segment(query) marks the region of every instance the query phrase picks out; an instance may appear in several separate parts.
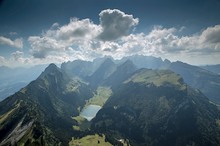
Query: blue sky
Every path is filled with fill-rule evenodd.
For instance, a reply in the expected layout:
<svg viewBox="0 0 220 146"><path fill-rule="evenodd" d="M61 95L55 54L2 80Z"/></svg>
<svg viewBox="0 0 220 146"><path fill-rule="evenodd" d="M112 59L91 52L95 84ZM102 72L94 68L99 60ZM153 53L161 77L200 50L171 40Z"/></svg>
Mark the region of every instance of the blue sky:
<svg viewBox="0 0 220 146"><path fill-rule="evenodd" d="M91 60L98 57L109 55L117 59L122 57L137 54L148 55L170 59L172 61L178 60L192 64L200 65L201 64L220 64L220 0L171 0L167 1L163 0L85 0L11 0L0 0L0 65L13 66L27 66L54 62L59 63L66 61L78 59Z"/></svg>

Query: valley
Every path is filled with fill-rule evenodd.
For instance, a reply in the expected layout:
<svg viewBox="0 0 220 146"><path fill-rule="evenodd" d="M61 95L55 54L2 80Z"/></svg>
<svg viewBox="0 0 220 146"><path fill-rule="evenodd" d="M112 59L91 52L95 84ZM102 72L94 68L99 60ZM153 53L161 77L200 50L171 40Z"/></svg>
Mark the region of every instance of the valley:
<svg viewBox="0 0 220 146"><path fill-rule="evenodd" d="M102 107L110 96L111 96L112 92L110 88L108 87L98 87L93 97L88 100L86 100L86 103L84 107L83 106L81 110L79 107L78 112L79 110L79 115L75 117L72 117L73 119L77 121L77 125L74 125L73 128L75 130L84 131L90 129L91 124L91 120L94 118L97 113Z"/></svg>

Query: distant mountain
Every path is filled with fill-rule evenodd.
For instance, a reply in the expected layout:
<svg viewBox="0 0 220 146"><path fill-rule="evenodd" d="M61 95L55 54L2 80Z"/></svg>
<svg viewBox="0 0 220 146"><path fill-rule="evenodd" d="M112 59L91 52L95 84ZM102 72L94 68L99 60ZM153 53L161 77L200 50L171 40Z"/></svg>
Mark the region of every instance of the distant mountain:
<svg viewBox="0 0 220 146"><path fill-rule="evenodd" d="M97 87L99 85L103 85L105 80L109 78L116 70L117 69L117 65L109 58L107 58L99 67L92 75L88 77L88 80L91 85L95 87Z"/></svg>
<svg viewBox="0 0 220 146"><path fill-rule="evenodd" d="M220 116L219 112L215 106L209 103L208 99L198 90L194 90L186 85L180 76L170 71L165 70L161 71L157 70L142 69L137 71L130 77L118 88L99 112L93 122L92 128L96 131L107 135L108 139L114 143L121 139L124 139L129 141L131 145L150 145L162 146L167 145L186 146L184 145L215 146L220 145L220 125L218 124Z"/></svg>
<svg viewBox="0 0 220 146"><path fill-rule="evenodd" d="M116 88L117 88L117 87L120 83L124 81L133 73L137 70L137 68L133 63L132 61L128 60L123 63L119 65L118 66L116 70L106 79L105 84L106 85L112 87L113 89Z"/></svg>
<svg viewBox="0 0 220 146"><path fill-rule="evenodd" d="M66 62L61 64L61 69L67 73L70 77L75 77L77 76L84 79L87 78L87 77L92 75L100 66L106 59L109 59L109 57L106 57L102 58L98 58L94 60L92 61L94 62L89 61L77 60Z"/></svg>
<svg viewBox="0 0 220 146"><path fill-rule="evenodd" d="M81 107L85 104L85 100L91 98L92 94L90 88L86 85L78 81L74 81L69 78L55 65L51 63L45 70L37 79L32 82L27 86L15 94L9 97L0 103L0 137L1 145L16 145L57 145L61 144L63 145L67 145L69 140L74 134L72 127L76 122L70 117L78 115L77 107Z"/></svg>
<svg viewBox="0 0 220 146"><path fill-rule="evenodd" d="M61 64L61 68L68 76L72 77L76 76L81 78L84 81L90 84L93 88L97 88L97 86L115 86L119 83L124 80L129 76L135 71L137 70L137 68L133 63L131 60L119 61L112 60L112 58L104 57L106 58L100 58L93 61L95 62L79 61L79 60Z"/></svg>
<svg viewBox="0 0 220 146"><path fill-rule="evenodd" d="M93 73L93 71L92 62L79 60L74 60L76 61L63 63L61 65L61 69L65 71L70 77L77 76L81 77L82 78L83 78Z"/></svg>
<svg viewBox="0 0 220 146"><path fill-rule="evenodd" d="M202 68L217 74L220 74L220 64L216 65L212 65L200 66Z"/></svg>
<svg viewBox="0 0 220 146"><path fill-rule="evenodd" d="M169 69L181 75L186 83L193 87L194 88L196 88L200 90L211 100L215 102L220 103L220 91L219 93L220 87L220 75L216 74L201 68L196 66L194 66L181 62L177 61L179 62L174 62L170 65Z"/></svg>
<svg viewBox="0 0 220 146"><path fill-rule="evenodd" d="M157 69L163 69L168 67L171 63L169 60L165 59L164 61L160 58L155 57L151 56L135 55L132 56L124 57L124 58L120 60L123 62L127 60L131 60L137 68L142 68Z"/></svg>

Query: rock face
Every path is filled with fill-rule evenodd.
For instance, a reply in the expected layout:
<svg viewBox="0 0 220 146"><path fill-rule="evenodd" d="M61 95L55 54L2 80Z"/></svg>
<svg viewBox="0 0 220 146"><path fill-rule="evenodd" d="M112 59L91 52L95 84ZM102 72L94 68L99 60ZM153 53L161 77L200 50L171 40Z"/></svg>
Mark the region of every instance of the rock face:
<svg viewBox="0 0 220 146"><path fill-rule="evenodd" d="M218 84L218 75L196 67L180 63L172 63L167 60L163 61L159 58L147 58L136 56L127 60L115 61L111 59L101 59L93 62L77 61L65 63L59 68L54 64L50 64L39 77L20 90L20 91L0 102L0 145L67 145L71 138L86 135L90 133L106 134L106 141L110 142L114 145L120 145L120 138L133 145L139 145L160 146L169 145L184 146L189 145L208 146L216 146L220 145L220 113L216 106L210 103L209 99L199 90L191 88L188 84L188 82L196 83L200 84L206 81L209 88L216 87L210 91L219 91ZM90 122L91 126L89 131L76 131L72 128L78 124L76 119L71 118L79 115L79 109L82 109L88 100L95 95L97 90L101 86L111 88L112 95L107 101L94 119ZM153 70L139 67L145 67L144 61L149 61L146 65L150 68L171 69L169 70ZM198 84L189 84L195 86ZM172 71L179 72L177 74ZM140 62L139 66L136 65ZM203 92L208 94L209 92Z"/></svg>

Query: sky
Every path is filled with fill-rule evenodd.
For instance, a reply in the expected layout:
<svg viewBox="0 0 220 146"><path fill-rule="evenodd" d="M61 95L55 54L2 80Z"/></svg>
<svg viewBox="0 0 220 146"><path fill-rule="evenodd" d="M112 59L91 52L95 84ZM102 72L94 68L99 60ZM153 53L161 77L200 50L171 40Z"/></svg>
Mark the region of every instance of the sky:
<svg viewBox="0 0 220 146"><path fill-rule="evenodd" d="M116 59L137 54L142 55L159 57L173 61L181 61L195 65L220 64L220 0L118 0L30 0L0 0L0 66L18 67L19 66L28 66L51 63L60 63L77 59L90 60L100 57L107 56L111 56Z"/></svg>

